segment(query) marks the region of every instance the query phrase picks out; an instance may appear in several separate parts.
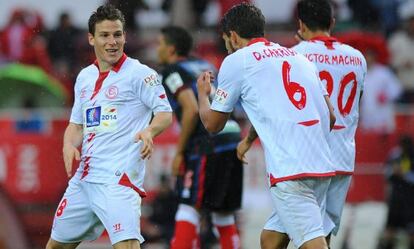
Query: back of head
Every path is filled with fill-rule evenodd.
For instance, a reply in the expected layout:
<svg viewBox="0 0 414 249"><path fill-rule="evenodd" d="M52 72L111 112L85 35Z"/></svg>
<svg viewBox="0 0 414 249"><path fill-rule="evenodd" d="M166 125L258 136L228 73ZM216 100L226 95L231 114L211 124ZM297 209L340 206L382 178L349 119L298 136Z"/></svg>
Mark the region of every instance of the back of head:
<svg viewBox="0 0 414 249"><path fill-rule="evenodd" d="M175 47L175 50L178 56L183 56L187 57L190 53L193 45L193 40L189 32L187 31L183 28L175 26L169 26L164 28L163 29L162 27L161 32L164 37L166 43Z"/></svg>
<svg viewBox="0 0 414 249"><path fill-rule="evenodd" d="M122 27L125 28L125 20L124 16L121 11L116 8L113 5L107 4L100 6L97 10L93 12L89 19L88 24L89 33L93 35L94 35L95 31L96 24L103 21L107 20L114 21L118 20L122 22Z"/></svg>
<svg viewBox="0 0 414 249"><path fill-rule="evenodd" d="M265 19L260 9L255 6L251 4L246 3L242 3L231 8L223 17L221 21L222 32L228 35L230 34L230 31L234 31L242 38L248 39L262 37L264 36Z"/></svg>
<svg viewBox="0 0 414 249"><path fill-rule="evenodd" d="M331 5L328 0L300 0L297 5L298 18L312 31L328 31L330 28L331 22L333 18L333 10Z"/></svg>

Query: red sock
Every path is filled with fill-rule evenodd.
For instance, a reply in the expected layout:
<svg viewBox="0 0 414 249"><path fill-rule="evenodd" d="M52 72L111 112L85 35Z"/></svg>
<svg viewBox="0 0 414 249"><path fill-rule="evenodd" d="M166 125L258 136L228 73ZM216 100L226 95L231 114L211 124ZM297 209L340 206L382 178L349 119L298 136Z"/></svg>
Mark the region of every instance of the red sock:
<svg viewBox="0 0 414 249"><path fill-rule="evenodd" d="M175 226L175 233L173 238L171 241L170 245L170 249L199 249L200 247L200 242L197 230L197 227L193 224L189 222L180 220L181 221L176 221Z"/></svg>
<svg viewBox="0 0 414 249"><path fill-rule="evenodd" d="M237 229L235 224L231 224L233 225L221 226L216 226L219 232L220 236L220 241L221 249L239 249L241 248L240 243L240 238L238 234Z"/></svg>

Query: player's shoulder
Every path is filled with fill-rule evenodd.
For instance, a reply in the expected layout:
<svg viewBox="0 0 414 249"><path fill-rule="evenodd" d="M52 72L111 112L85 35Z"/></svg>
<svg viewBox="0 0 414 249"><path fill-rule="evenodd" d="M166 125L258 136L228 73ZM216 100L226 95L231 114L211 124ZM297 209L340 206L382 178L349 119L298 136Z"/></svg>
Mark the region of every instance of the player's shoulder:
<svg viewBox="0 0 414 249"><path fill-rule="evenodd" d="M149 75L156 74L157 76L157 72L152 68L147 65L142 63L137 59L129 57L128 57L126 61L125 62L126 65L125 66L129 72L129 73L133 73L132 75L135 77L140 78L144 78L148 76Z"/></svg>
<svg viewBox="0 0 414 249"><path fill-rule="evenodd" d="M340 43L340 47L339 47L340 49L348 54L350 54L354 56L357 56L363 58L365 57L363 55L362 52L355 48L350 45L344 43Z"/></svg>
<svg viewBox="0 0 414 249"><path fill-rule="evenodd" d="M88 66L80 70L80 71L77 76L76 81L75 87L80 87L80 85L87 84L92 81L95 81L99 73L99 69L98 68L95 64L92 64Z"/></svg>

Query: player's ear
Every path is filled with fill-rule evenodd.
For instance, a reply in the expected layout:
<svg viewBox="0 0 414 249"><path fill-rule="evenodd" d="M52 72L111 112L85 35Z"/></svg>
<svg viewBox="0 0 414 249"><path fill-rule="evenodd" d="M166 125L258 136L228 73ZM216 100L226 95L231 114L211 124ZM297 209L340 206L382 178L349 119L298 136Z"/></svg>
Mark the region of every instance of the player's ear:
<svg viewBox="0 0 414 249"><path fill-rule="evenodd" d="M335 25L336 21L336 19L334 18L332 18L330 24L329 31L330 33L333 29Z"/></svg>
<svg viewBox="0 0 414 249"><path fill-rule="evenodd" d="M90 33L88 33L88 41L91 46L94 46L94 36Z"/></svg>
<svg viewBox="0 0 414 249"><path fill-rule="evenodd" d="M240 40L240 36L234 31L230 31L230 36L229 38L231 39L229 39L231 43L231 44L234 48L238 48L239 46L238 47Z"/></svg>

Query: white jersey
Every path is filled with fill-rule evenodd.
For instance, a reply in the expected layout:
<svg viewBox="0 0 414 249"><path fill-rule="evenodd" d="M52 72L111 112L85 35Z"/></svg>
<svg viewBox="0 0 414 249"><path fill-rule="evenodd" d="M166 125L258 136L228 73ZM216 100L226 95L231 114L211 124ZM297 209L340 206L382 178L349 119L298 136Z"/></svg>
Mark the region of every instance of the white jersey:
<svg viewBox="0 0 414 249"><path fill-rule="evenodd" d="M329 111L321 92L322 86L318 79L316 67L303 56L289 49L268 41L263 38L259 38L254 40L247 46L226 57L220 69L218 77L218 86L211 108L216 111L230 113L239 99L260 139L264 149L267 170L272 186L278 182L306 177L318 177L335 175L330 160L331 156L327 140L329 133Z"/></svg>
<svg viewBox="0 0 414 249"><path fill-rule="evenodd" d="M332 37L318 37L308 41L303 41L291 49L306 56L310 61L314 63L319 71L320 78L326 87L328 93L335 111L336 121L334 128L329 137L329 143L333 156L332 161L337 173L342 174L350 174L354 171L355 157L355 133L357 128L359 116L359 106L360 96L364 86L364 80L367 70L366 61L362 54L357 50L347 45L341 43Z"/></svg>
<svg viewBox="0 0 414 249"><path fill-rule="evenodd" d="M172 111L163 88L155 71L135 60L128 57L124 54L118 63L108 72L100 73L97 63L88 66L79 73L75 86L75 100L71 115L70 122L83 125L83 138L81 162L75 176L88 182L101 183L118 182L123 185L129 185L141 194L143 181L145 173L145 162L140 156L141 142L135 143L134 138L137 133L147 127L153 113Z"/></svg>

